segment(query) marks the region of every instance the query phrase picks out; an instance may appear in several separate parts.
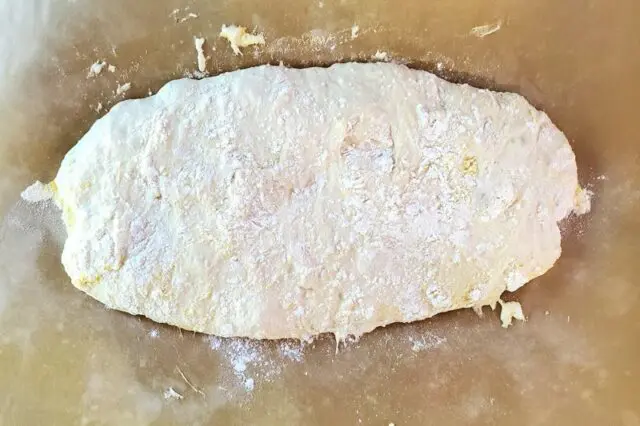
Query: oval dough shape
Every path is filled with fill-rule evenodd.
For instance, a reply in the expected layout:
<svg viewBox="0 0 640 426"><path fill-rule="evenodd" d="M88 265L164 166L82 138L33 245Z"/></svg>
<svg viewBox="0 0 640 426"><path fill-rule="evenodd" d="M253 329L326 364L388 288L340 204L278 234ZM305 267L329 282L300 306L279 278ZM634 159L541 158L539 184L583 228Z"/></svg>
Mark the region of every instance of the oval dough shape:
<svg viewBox="0 0 640 426"><path fill-rule="evenodd" d="M65 157L53 185L68 233L61 260L74 285L109 307L199 332L256 338L306 338L329 331L339 338L362 334L389 323L417 321L445 311L495 303L504 290L513 291L550 268L561 253L558 223L576 208L577 175L574 155L564 135L541 113L520 96L449 83L429 73L391 64L347 64L322 68L292 69L264 65L197 81L186 79L169 82L154 96L119 103L93 127Z"/></svg>

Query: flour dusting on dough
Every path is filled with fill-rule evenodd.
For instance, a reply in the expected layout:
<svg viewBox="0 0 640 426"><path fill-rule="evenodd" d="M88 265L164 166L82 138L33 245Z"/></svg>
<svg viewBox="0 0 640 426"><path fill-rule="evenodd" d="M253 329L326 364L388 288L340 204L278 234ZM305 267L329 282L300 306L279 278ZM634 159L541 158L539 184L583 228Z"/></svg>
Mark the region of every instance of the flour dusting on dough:
<svg viewBox="0 0 640 426"><path fill-rule="evenodd" d="M31 185L24 190L21 194L21 198L26 201L32 203L39 202L51 199L55 195L54 185L50 184L45 184L39 181L36 181Z"/></svg>
<svg viewBox="0 0 640 426"><path fill-rule="evenodd" d="M580 215L586 214L586 213L590 212L591 208L591 200L593 195L592 191L578 187L576 190L575 201L575 206L574 210L575 214Z"/></svg>
<svg viewBox="0 0 640 426"><path fill-rule="evenodd" d="M339 341L390 323L417 321L446 311L494 304L505 290L513 291L551 268L561 253L559 222L576 209L577 170L574 155L565 136L540 112L519 96L449 83L429 73L387 63L365 64L348 63L325 68L292 69L264 65L198 81L184 79L171 82L150 98L127 101L113 107L65 157L55 180L56 196L68 234L61 260L74 285L112 308L201 332L225 336L304 339L325 332L334 333ZM241 362L233 370L243 372Z"/></svg>

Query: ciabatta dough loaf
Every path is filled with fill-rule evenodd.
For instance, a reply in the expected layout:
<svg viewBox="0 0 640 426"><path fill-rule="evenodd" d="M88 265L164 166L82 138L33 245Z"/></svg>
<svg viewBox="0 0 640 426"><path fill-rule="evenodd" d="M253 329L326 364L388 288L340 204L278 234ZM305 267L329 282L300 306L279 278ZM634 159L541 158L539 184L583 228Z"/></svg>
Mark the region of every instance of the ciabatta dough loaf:
<svg viewBox="0 0 640 426"><path fill-rule="evenodd" d="M512 291L551 268L561 252L558 222L580 207L575 157L565 137L546 116L520 96L449 83L429 73L393 64L347 64L322 68L292 69L264 65L197 81L185 79L170 82L152 97L121 102L94 126L66 156L52 186L69 235L61 259L74 285L109 307L199 332L256 338L306 338L326 331L339 337L362 334L389 323L417 321L453 309L494 304L505 290Z"/></svg>

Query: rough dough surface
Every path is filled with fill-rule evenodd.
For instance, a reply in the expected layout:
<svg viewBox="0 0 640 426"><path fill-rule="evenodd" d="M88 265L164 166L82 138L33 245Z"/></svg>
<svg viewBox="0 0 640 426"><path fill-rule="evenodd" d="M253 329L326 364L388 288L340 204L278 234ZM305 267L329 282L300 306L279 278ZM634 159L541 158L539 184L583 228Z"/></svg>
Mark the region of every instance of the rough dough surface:
<svg viewBox="0 0 640 426"><path fill-rule="evenodd" d="M395 64L348 64L298 70L264 65L198 81L186 79L169 82L155 96L122 102L96 123L64 159L52 187L69 234L61 260L74 285L110 307L195 331L220 335L259 338L306 338L326 331L339 337L362 334L392 322L411 322L453 309L494 304L505 290L513 291L550 268L561 253L558 223L577 206L578 183L574 155L563 133L519 95L493 92L447 82L431 74Z"/></svg>

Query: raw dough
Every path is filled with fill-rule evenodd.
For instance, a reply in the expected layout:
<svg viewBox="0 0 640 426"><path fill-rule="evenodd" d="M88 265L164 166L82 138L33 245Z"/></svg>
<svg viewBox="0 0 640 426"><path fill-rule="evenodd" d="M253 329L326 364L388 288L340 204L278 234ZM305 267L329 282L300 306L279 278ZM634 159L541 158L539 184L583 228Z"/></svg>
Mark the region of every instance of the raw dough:
<svg viewBox="0 0 640 426"><path fill-rule="evenodd" d="M516 319L520 321L527 321L522 310L522 307L519 302L514 301L506 302L500 300L498 301L501 306L500 318L503 328L508 328L512 324L512 320Z"/></svg>
<svg viewBox="0 0 640 426"><path fill-rule="evenodd" d="M516 94L494 92L449 83L431 74L392 64L346 64L297 70L264 65L197 81L185 79L170 82L152 97L121 102L99 121L66 156L52 186L69 234L61 260L74 285L110 307L192 330L224 336L246 336L254 338L306 338L326 331L339 337L362 334L390 323L420 320L453 309L494 304L505 290L513 291L550 268L561 253L558 222L584 203L577 179L575 157L565 137L548 118Z"/></svg>
<svg viewBox="0 0 640 426"><path fill-rule="evenodd" d="M131 87L131 83L129 82L121 85L119 83L116 90L116 96L118 96L122 95L128 91Z"/></svg>
<svg viewBox="0 0 640 426"><path fill-rule="evenodd" d="M239 47L246 47L259 44L264 45L265 41L263 34L255 34L247 33L245 27L233 25L228 26L222 25L219 36L228 40L235 55L243 55Z"/></svg>
<svg viewBox="0 0 640 426"><path fill-rule="evenodd" d="M194 41L195 47L197 54L197 58L198 70L203 73L206 72L207 62L206 56L205 56L203 48L206 39L202 38L194 37Z"/></svg>
<svg viewBox="0 0 640 426"><path fill-rule="evenodd" d="M106 65L107 67L107 63L103 61L98 61L91 65L88 72L87 77L88 78L92 78L98 76L103 70Z"/></svg>

